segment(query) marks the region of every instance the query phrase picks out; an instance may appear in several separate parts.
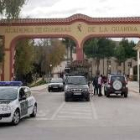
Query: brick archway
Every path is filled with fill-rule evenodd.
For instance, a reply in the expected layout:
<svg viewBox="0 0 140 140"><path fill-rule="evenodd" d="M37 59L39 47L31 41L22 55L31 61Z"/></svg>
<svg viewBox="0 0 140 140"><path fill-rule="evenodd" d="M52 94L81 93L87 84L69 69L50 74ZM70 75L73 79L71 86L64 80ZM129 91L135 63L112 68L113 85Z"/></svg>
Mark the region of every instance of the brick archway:
<svg viewBox="0 0 140 140"><path fill-rule="evenodd" d="M77 47L76 51L77 55L77 59L83 59L83 45L86 39L90 38L91 37L139 37L140 35L140 17L136 18L135 17L125 18L92 18L85 15L79 14L77 14L67 18L47 19L23 19L13 20L9 21L3 20L0 21L0 36L4 36L4 41L5 59L1 76L2 81L3 80L12 80L13 66L14 44L17 39L22 37L23 38L28 37L32 38L39 37L69 37L75 40Z"/></svg>
<svg viewBox="0 0 140 140"><path fill-rule="evenodd" d="M71 36L65 35L61 36L63 35L56 35L58 36L54 35L50 35L46 34L48 35L24 35L23 37L23 35L15 37L11 42L10 47L10 77L13 77L14 75L14 56L15 54L14 53L16 40L17 41L21 39L28 38L28 39L31 38L29 39L40 38L66 38L66 37L71 39L75 42L76 46L76 49L79 49L79 46L76 39L75 38ZM81 53L83 52L78 53L80 54L77 53L77 57L78 55L82 56Z"/></svg>

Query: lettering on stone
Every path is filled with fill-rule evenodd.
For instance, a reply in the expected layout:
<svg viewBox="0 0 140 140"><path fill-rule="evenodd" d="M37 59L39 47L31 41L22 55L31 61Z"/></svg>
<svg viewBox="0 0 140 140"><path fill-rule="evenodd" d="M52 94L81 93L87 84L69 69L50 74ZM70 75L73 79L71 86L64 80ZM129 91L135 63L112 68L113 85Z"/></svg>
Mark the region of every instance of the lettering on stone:
<svg viewBox="0 0 140 140"><path fill-rule="evenodd" d="M5 29L5 33L11 33L9 34L20 33L48 33L68 33L72 32L72 27L64 27L66 26L62 27L58 26L59 27L54 27L48 26L50 27L26 27L28 28L24 27L8 27ZM117 33L123 32L124 33L131 32L135 32L135 33L139 31L138 27L134 26L127 26L129 25L123 26L119 26L115 25L117 26L93 26L87 27L87 32L90 33L106 33L110 32ZM82 24L78 24L77 28L79 32L83 32L81 31L86 29L84 28L82 28Z"/></svg>
<svg viewBox="0 0 140 140"><path fill-rule="evenodd" d="M71 28L69 27L45 27L41 30L45 33L54 33L52 32L56 33L59 32L57 33L66 32L71 32Z"/></svg>
<svg viewBox="0 0 140 140"><path fill-rule="evenodd" d="M32 28L28 28L16 27L17 28L11 27L9 27L5 29L5 33L12 33L10 34L15 33L55 33L68 32L66 33L71 32L71 27L37 27L33 28L32 26Z"/></svg>
<svg viewBox="0 0 140 140"><path fill-rule="evenodd" d="M33 29L31 28L23 28L19 27L21 28L16 27L15 29L15 27L11 28L10 27L5 29L5 33L33 33Z"/></svg>
<svg viewBox="0 0 140 140"><path fill-rule="evenodd" d="M108 32L110 30L106 27L99 27L99 32Z"/></svg>
<svg viewBox="0 0 140 140"><path fill-rule="evenodd" d="M112 26L111 31L116 32L137 32L138 31L137 27L129 26L119 26L121 27L117 26L119 27L116 26L114 27L113 28Z"/></svg>
<svg viewBox="0 0 140 140"><path fill-rule="evenodd" d="M96 31L96 28L94 27L88 27L88 32L91 33Z"/></svg>

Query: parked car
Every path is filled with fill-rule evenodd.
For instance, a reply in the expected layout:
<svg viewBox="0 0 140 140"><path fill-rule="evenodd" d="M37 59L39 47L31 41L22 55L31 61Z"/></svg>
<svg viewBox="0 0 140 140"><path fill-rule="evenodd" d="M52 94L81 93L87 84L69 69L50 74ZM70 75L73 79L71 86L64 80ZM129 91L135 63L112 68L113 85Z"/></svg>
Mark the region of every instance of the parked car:
<svg viewBox="0 0 140 140"><path fill-rule="evenodd" d="M115 94L117 95L119 94L125 97L125 99L128 95L128 92L127 81L126 77L123 75L114 74L110 74L109 76L108 74L107 81L104 86L104 90L105 96L109 97L111 94Z"/></svg>
<svg viewBox="0 0 140 140"><path fill-rule="evenodd" d="M64 91L64 83L62 78L52 78L50 81L49 85L48 83L48 91L50 92L54 90L57 91L55 90L60 91Z"/></svg>
<svg viewBox="0 0 140 140"><path fill-rule="evenodd" d="M88 83L85 77L83 76L68 76L65 82L65 92L64 97L65 95L65 100L66 102L72 99L78 98L82 98L87 100L85 101L90 101L90 96Z"/></svg>
<svg viewBox="0 0 140 140"><path fill-rule="evenodd" d="M37 103L34 97L31 93L31 92L30 88L26 86L22 86L22 83L19 81L3 81L5 82L0 82L0 123L13 123L11 124L16 125L20 122L20 118L21 119L28 116L35 117L36 117L37 111Z"/></svg>

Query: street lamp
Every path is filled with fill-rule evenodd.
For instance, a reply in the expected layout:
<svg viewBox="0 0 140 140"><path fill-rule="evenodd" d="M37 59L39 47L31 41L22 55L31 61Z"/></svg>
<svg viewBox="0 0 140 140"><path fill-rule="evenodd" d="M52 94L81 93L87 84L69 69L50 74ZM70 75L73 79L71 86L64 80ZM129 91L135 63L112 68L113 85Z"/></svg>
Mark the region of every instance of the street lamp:
<svg viewBox="0 0 140 140"><path fill-rule="evenodd" d="M111 74L111 64L109 64L108 68L109 66L109 72L107 73Z"/></svg>
<svg viewBox="0 0 140 140"><path fill-rule="evenodd" d="M50 78L51 76L51 72L52 64L50 64Z"/></svg>

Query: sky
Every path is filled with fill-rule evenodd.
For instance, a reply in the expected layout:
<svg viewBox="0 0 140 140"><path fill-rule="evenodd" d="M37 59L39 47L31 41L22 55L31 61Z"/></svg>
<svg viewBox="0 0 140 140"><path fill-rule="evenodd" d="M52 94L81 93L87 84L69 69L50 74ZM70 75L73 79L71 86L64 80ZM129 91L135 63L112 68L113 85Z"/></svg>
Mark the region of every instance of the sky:
<svg viewBox="0 0 140 140"><path fill-rule="evenodd" d="M140 17L140 0L27 0L25 5L23 7L21 13L21 17L24 18L30 17L31 18L65 18L73 15L78 13L86 15L92 17Z"/></svg>
<svg viewBox="0 0 140 140"><path fill-rule="evenodd" d="M140 4L140 0L27 0L27 1L23 8L22 9L22 17L44 18L53 18L68 17L74 14L79 13L87 15L93 17L123 17L140 16L140 7L139 9Z"/></svg>

